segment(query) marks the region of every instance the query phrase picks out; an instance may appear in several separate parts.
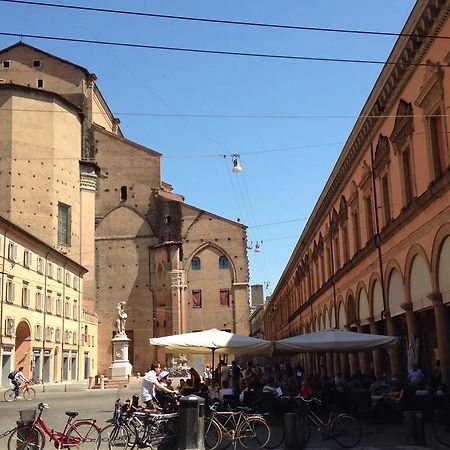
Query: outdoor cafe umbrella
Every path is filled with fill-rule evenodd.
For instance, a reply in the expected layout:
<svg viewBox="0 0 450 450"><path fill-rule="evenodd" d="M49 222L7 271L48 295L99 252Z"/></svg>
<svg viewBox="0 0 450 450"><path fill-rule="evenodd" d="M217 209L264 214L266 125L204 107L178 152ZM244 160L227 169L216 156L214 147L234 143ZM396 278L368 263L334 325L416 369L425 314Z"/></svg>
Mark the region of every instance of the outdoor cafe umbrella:
<svg viewBox="0 0 450 450"><path fill-rule="evenodd" d="M274 346L274 354L285 354L315 352L351 352L375 350L397 345L398 337L360 333L335 329L327 329L329 330L320 331L291 337L275 341Z"/></svg>
<svg viewBox="0 0 450 450"><path fill-rule="evenodd" d="M223 354L231 353L236 354L250 354L271 355L273 346L272 341L247 336L239 335L216 329L209 329L209 330L152 338L149 340L151 345L163 346L167 352L181 352L197 354L201 354L212 353L212 364L214 367L214 356L215 352Z"/></svg>

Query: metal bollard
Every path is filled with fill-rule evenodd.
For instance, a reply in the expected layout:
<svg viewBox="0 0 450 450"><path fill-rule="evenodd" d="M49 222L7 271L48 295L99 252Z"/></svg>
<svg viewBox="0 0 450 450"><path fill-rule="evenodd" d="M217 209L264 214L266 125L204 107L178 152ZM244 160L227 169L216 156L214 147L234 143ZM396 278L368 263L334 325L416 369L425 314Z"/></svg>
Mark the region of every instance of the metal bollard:
<svg viewBox="0 0 450 450"><path fill-rule="evenodd" d="M100 389L104 389L104 375L100 375Z"/></svg>
<svg viewBox="0 0 450 450"><path fill-rule="evenodd" d="M299 431L299 416L295 413L285 413L283 418L284 420L284 448L290 450L295 450L304 448L304 441L301 437L304 433L303 427Z"/></svg>
<svg viewBox="0 0 450 450"><path fill-rule="evenodd" d="M202 398L195 395L180 397L179 419L178 426L178 450L186 450L190 449L203 450L205 449L204 442L204 425L205 403L205 399Z"/></svg>

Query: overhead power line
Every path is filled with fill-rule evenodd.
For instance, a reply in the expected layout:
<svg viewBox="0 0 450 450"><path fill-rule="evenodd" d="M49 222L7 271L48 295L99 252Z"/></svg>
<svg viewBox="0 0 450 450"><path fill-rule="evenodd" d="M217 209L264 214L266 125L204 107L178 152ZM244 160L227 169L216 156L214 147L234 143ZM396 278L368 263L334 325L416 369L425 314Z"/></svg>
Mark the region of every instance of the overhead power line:
<svg viewBox="0 0 450 450"><path fill-rule="evenodd" d="M407 37L442 39L450 39L450 36L420 35L416 34L375 31L334 28L322 27L316 27L278 24L218 19L203 18L187 16L182 16L152 13L137 11L109 9L110 8L98 8L74 5L68 5L35 1L13 0L0 0L1 2L58 8L84 11L125 15L187 21L232 25L279 29L307 31L337 33L383 36L398 37L402 36Z"/></svg>
<svg viewBox="0 0 450 450"><path fill-rule="evenodd" d="M315 57L259 53L200 49L179 47L161 46L110 41L98 40L93 40L77 38L71 38L56 36L16 33L0 32L0 35L14 37L46 40L67 42L114 46L122 47L148 49L195 53L250 57L277 59L328 62L354 63L365 64L383 65L404 66L421 66L428 67L429 63L411 62L401 62L374 60L370 60L346 58L335 58ZM448 64L432 64L436 67L448 68Z"/></svg>

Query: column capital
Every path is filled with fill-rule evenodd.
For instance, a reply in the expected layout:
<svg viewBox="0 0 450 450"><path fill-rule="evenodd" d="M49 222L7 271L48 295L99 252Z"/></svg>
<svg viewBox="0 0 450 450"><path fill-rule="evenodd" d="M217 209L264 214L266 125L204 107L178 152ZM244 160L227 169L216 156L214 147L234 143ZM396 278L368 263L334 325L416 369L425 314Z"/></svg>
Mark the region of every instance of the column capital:
<svg viewBox="0 0 450 450"><path fill-rule="evenodd" d="M435 307L439 306L443 304L443 300L442 295L441 293L432 293L426 296L432 302L434 307Z"/></svg>
<svg viewBox="0 0 450 450"><path fill-rule="evenodd" d="M413 311L413 307L412 303L408 302L409 303L405 303L401 305L401 307L406 313L411 312Z"/></svg>
<svg viewBox="0 0 450 450"><path fill-rule="evenodd" d="M391 314L389 309L385 309L382 314L382 316L386 319L391 319Z"/></svg>

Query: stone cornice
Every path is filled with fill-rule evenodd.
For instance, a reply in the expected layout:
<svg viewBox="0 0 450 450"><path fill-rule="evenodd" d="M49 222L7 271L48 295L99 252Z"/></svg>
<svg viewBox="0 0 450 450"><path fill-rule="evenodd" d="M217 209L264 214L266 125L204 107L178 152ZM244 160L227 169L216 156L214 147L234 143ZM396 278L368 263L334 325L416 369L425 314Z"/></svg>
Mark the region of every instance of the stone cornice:
<svg viewBox="0 0 450 450"><path fill-rule="evenodd" d="M309 248L310 243L322 222L326 219L329 211L335 202L352 170L359 162L374 134L385 119L383 113L391 108L398 99L400 93L409 81L416 70L416 66L410 64L422 62L434 39L423 36L437 35L447 19L450 11L447 0L429 0L417 3L402 31L403 36L399 37L387 61L389 64L385 65L354 127L314 209L282 274L272 296L276 297L280 288L290 276L303 252ZM405 36L406 34L414 37Z"/></svg>

